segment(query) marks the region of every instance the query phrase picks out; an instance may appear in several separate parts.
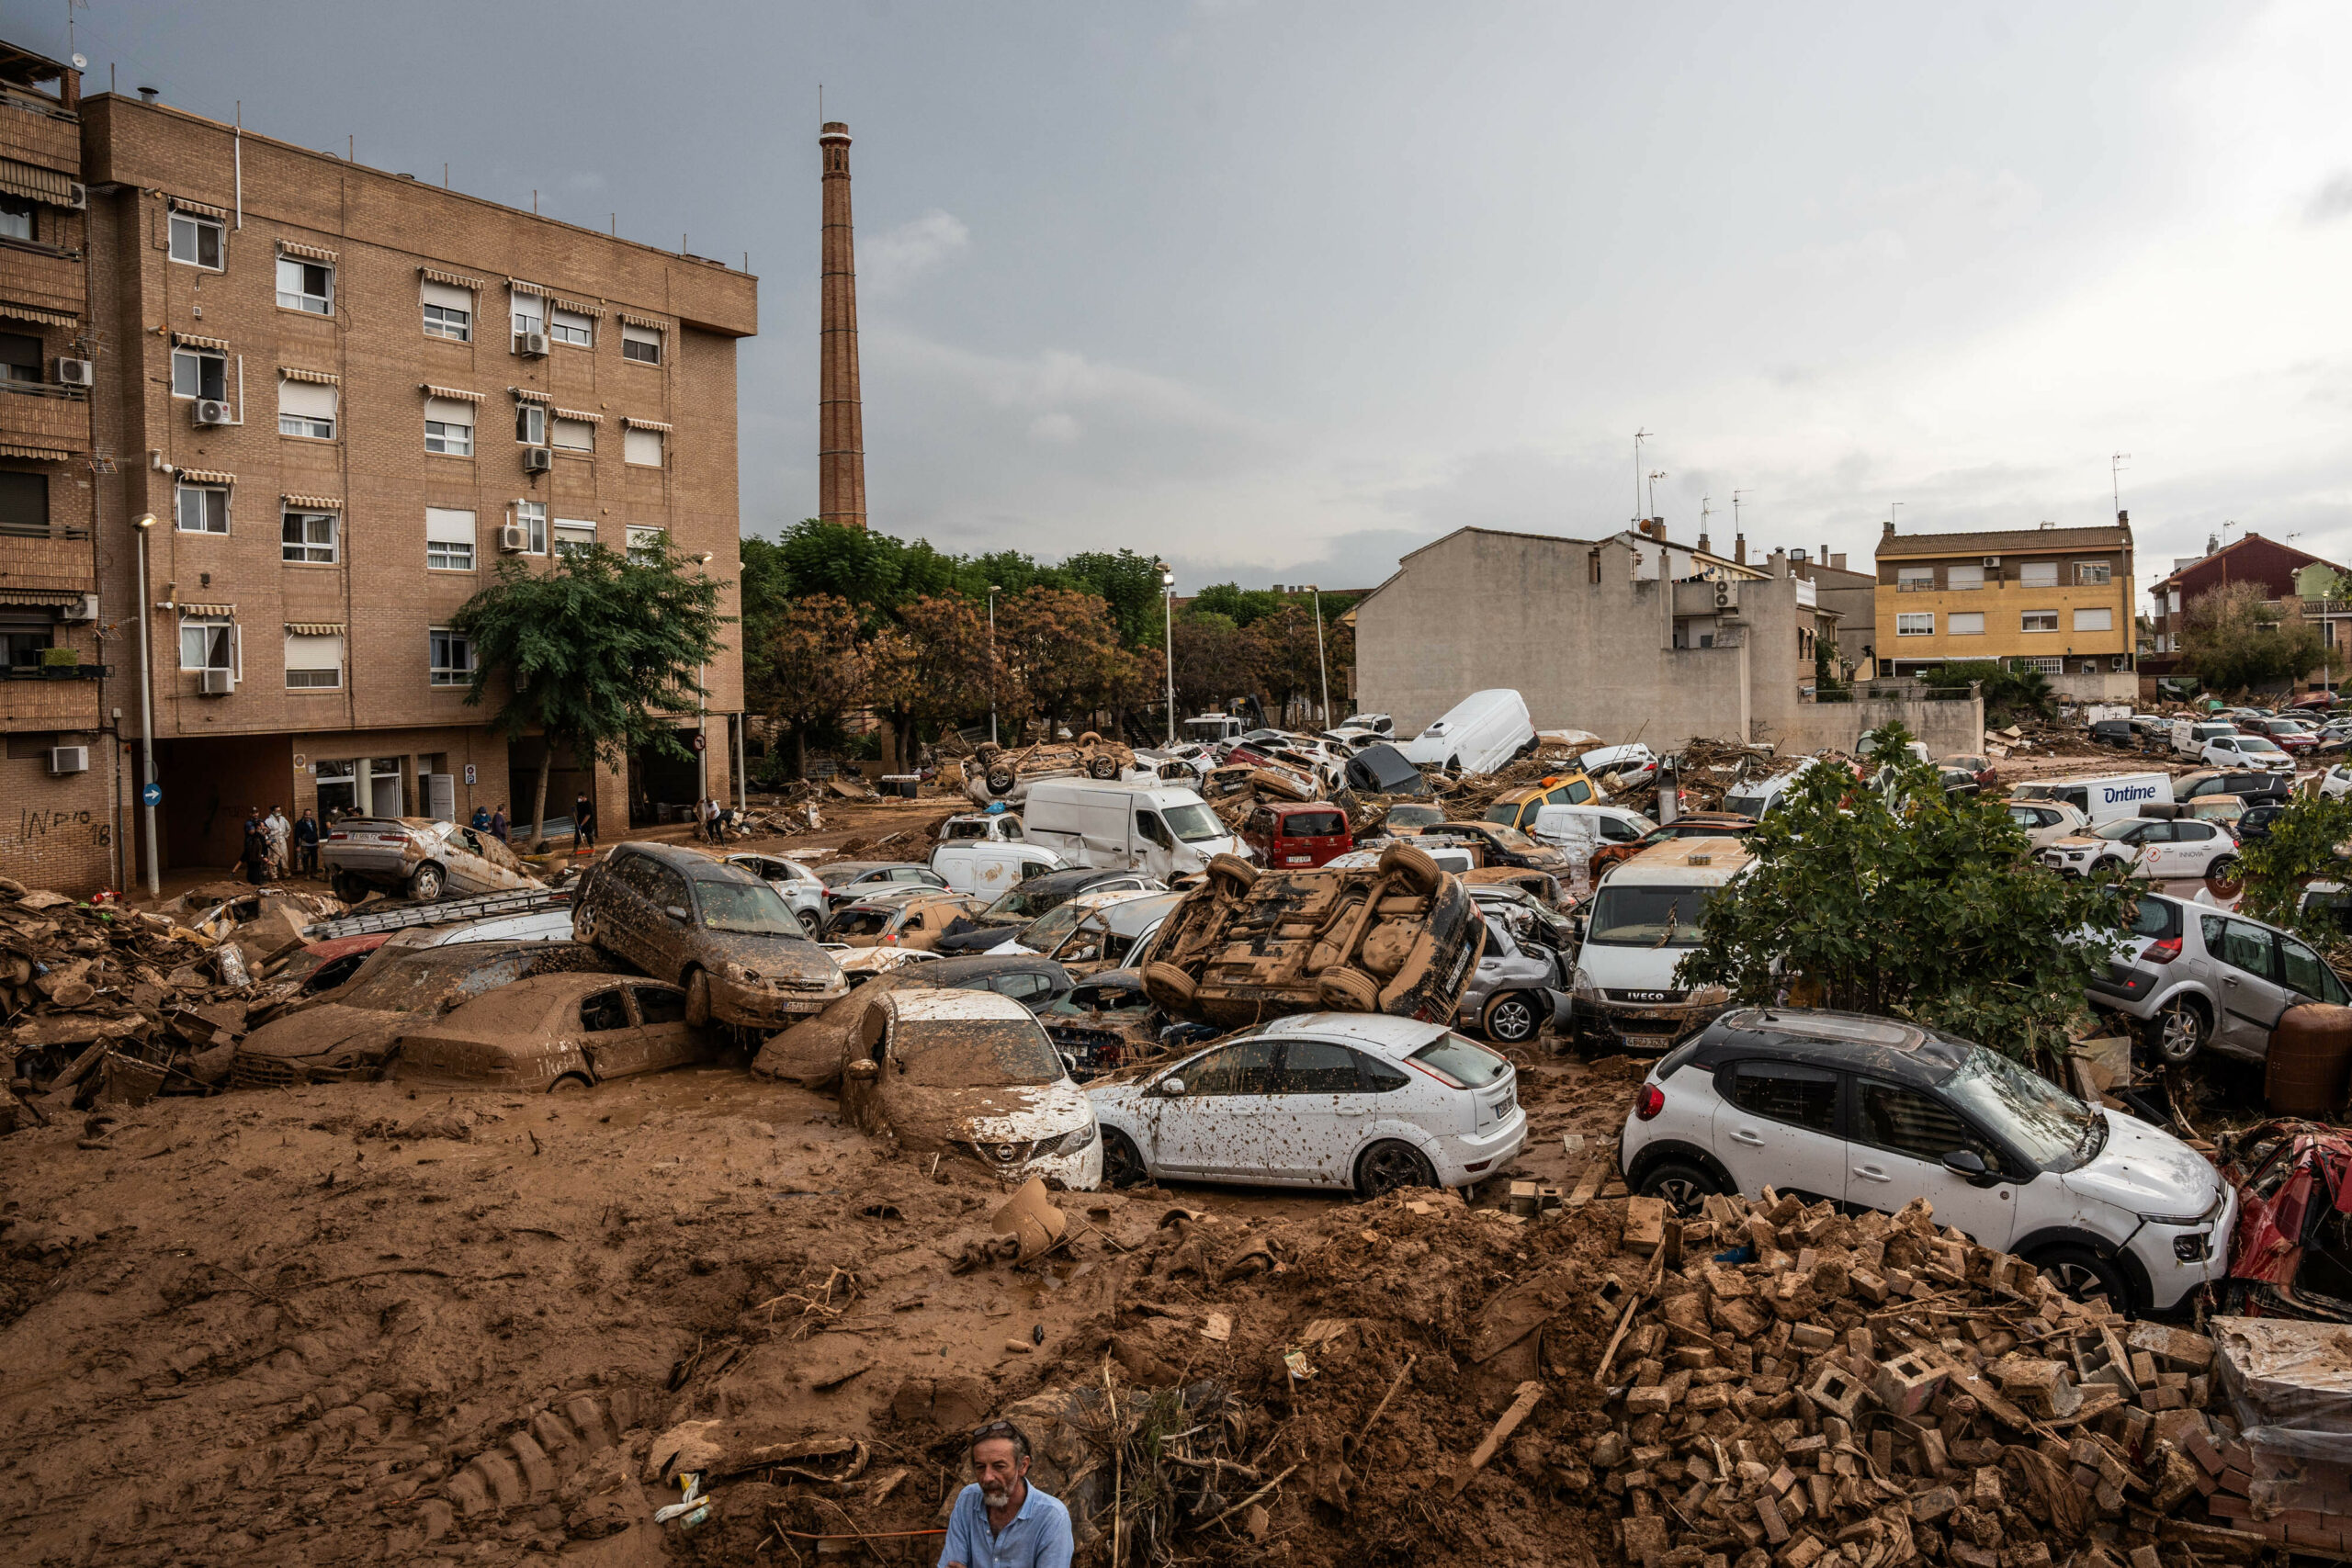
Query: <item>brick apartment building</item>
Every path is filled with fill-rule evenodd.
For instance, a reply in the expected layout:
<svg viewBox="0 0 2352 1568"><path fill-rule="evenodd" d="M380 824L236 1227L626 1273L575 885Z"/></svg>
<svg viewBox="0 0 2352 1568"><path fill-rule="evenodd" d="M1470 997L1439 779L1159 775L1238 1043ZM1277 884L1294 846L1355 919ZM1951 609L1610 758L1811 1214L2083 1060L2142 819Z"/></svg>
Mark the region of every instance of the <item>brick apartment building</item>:
<svg viewBox="0 0 2352 1568"><path fill-rule="evenodd" d="M2150 588L2149 646L2141 669L2151 679L2178 671L2188 608L2199 596L2233 584L2254 583L2289 616L2316 623L2333 671L2343 669L2343 649L2352 638L2352 608L2342 590L2351 571L2294 547L2251 531L2232 543L2194 558L2176 558L2173 572Z"/></svg>
<svg viewBox="0 0 2352 1568"><path fill-rule="evenodd" d="M2132 536L2127 517L2111 525L1905 536L1887 524L1877 547L1876 641L1879 674L1902 677L1946 661L1996 660L2010 667L2039 669L2060 692L2078 699L2132 701L2137 694Z"/></svg>
<svg viewBox="0 0 2352 1568"><path fill-rule="evenodd" d="M149 634L163 866L227 866L248 806L467 817L477 805L526 811L545 749L535 738L510 747L463 698L472 655L447 624L503 558L542 563L572 545L672 548L730 585L738 574L736 341L756 331L756 281L740 271L535 216L136 98L77 98L72 73L18 51L0 54L0 604L15 676L74 651L74 665L6 684L8 772L0 873L76 892L136 879L140 619ZM644 758L617 773L556 757L549 814L591 784L602 823L627 822L633 803L692 799L697 768ZM739 653L710 668L704 752L714 794L732 788L731 722L742 710ZM89 772L51 773L53 750L87 743ZM135 585L141 514L153 513L144 604ZM95 367L85 396L59 360Z"/></svg>

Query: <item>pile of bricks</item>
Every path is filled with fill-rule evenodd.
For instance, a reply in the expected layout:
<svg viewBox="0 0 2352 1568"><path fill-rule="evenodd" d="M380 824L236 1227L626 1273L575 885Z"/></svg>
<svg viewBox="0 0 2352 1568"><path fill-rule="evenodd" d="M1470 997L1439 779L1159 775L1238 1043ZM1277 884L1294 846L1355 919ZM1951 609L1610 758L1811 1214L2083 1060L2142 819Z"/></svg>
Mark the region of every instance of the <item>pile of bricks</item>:
<svg viewBox="0 0 2352 1568"><path fill-rule="evenodd" d="M1968 1568L2043 1568L2079 1558L2085 1568L2154 1568L2201 1554L2244 1555L2266 1542L2217 1503L2212 1525L2195 1522L2209 1499L2245 1495L2249 1479L2231 1421L2207 1413L2214 1348L2208 1338L2068 1300L2027 1263L1938 1227L1923 1200L1894 1214L1839 1215L1831 1205L1768 1195L1768 1201L1710 1196L1699 1218L1677 1221L1655 1200L1628 1200L1627 1268L1603 1280L1594 1304L1615 1325L1594 1378L1605 1398L1579 1478L1620 1501L1624 1556L1644 1568L1889 1568L1918 1559Z"/></svg>

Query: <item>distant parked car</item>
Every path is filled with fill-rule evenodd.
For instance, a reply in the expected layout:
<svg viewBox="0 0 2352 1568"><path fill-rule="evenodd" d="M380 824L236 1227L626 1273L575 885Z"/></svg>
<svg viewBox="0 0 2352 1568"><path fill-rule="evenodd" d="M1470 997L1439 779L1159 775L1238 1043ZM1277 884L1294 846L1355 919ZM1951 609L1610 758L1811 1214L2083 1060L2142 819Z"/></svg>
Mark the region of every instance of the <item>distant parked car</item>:
<svg viewBox="0 0 2352 1568"><path fill-rule="evenodd" d="M1363 747L1347 759L1342 767L1348 787L1360 795L1427 796L1432 788L1427 776L1394 745L1382 740Z"/></svg>
<svg viewBox="0 0 2352 1568"><path fill-rule="evenodd" d="M2184 1064L2203 1049L2257 1062L2267 1058L2271 1031L2288 1008L2304 1000L2352 1006L2352 992L2313 948L2294 936L2245 916L2149 892L2125 904L2122 951L2110 960L2108 974L2086 987L2088 1000L2140 1022L2150 1051L2167 1065Z"/></svg>
<svg viewBox="0 0 2352 1568"><path fill-rule="evenodd" d="M608 1080L715 1059L723 1049L712 1034L685 1024L685 995L675 987L641 978L573 974L526 978L469 1000L401 1037L389 1077L400 1084L490 1088L514 1092L584 1090Z"/></svg>
<svg viewBox="0 0 2352 1568"><path fill-rule="evenodd" d="M1488 821L1449 820L1421 829L1423 839L1450 839L1478 848L1485 867L1508 866L1545 871L1563 878L1570 874L1569 859L1560 850L1536 840L1519 829Z"/></svg>
<svg viewBox="0 0 2352 1568"><path fill-rule="evenodd" d="M977 929L941 937L933 945L944 956L993 952L1012 942L1019 930L1080 893L1165 891L1164 886L1156 879L1134 870L1080 868L1034 875L1001 896L971 918Z"/></svg>
<svg viewBox="0 0 2352 1568"><path fill-rule="evenodd" d="M2026 832L2031 848L2041 850L2062 839L2087 834L2088 823L2081 811L2068 802L2052 800L2011 800L2004 803L2013 822Z"/></svg>
<svg viewBox="0 0 2352 1568"><path fill-rule="evenodd" d="M1242 824L1240 835L1262 864L1272 867L1318 866L1353 847L1346 814L1337 807L1318 801L1312 804L1261 804L1254 807Z"/></svg>
<svg viewBox="0 0 2352 1568"><path fill-rule="evenodd" d="M814 939L821 931L828 903L825 885L813 870L798 862L778 856L750 853L727 855L727 863L740 866L769 885L794 912L806 932Z"/></svg>
<svg viewBox="0 0 2352 1568"><path fill-rule="evenodd" d="M403 894L421 902L435 902L447 892L469 895L531 889L543 886L502 840L457 823L424 818L383 818L347 817L330 824L320 841L320 863L336 896L355 904L375 890Z"/></svg>
<svg viewBox="0 0 2352 1568"><path fill-rule="evenodd" d="M838 862L819 865L814 872L822 885L829 909L845 899L860 898L894 884L922 886L944 892L948 890L948 882L923 863L876 862Z"/></svg>
<svg viewBox="0 0 2352 1568"><path fill-rule="evenodd" d="M2300 756L2314 750L2320 744L2317 730L2297 718L2272 718L2259 722L2256 732L2267 736L2292 755Z"/></svg>
<svg viewBox="0 0 2352 1568"><path fill-rule="evenodd" d="M2093 743L2112 746L2121 749L2137 749L2141 742L2141 736L2128 718L2109 718L2095 721L2089 727L2089 737Z"/></svg>
<svg viewBox="0 0 2352 1568"><path fill-rule="evenodd" d="M2174 802L2185 805L2199 798L2215 795L2232 795L2250 803L2267 798L2283 802L2292 797L2294 783L2290 775L2268 770L2256 771L2233 768L2202 770L2183 774L2174 781Z"/></svg>
<svg viewBox="0 0 2352 1568"><path fill-rule="evenodd" d="M925 891L894 898L864 899L838 906L827 920L826 937L854 947L889 946L932 950L958 921L968 923L969 918L986 906L983 900L968 895L943 894Z"/></svg>
<svg viewBox="0 0 2352 1568"><path fill-rule="evenodd" d="M2237 843L2222 823L2193 819L2120 818L2078 836L2055 840L2037 854L2041 863L2067 876L2089 875L2107 869L2145 880L2170 880L2210 876L2228 881L2238 868Z"/></svg>
<svg viewBox="0 0 2352 1568"><path fill-rule="evenodd" d="M2219 736L2206 741L2199 756L2207 767L2265 770L2291 774L2294 763L2290 752L2267 736L2242 733L2233 736Z"/></svg>
<svg viewBox="0 0 2352 1568"><path fill-rule="evenodd" d="M1939 759L1939 767L1949 770L1958 770L1969 772L1981 790L1988 792L1997 788L1998 781L1989 758L1980 754L1957 754Z"/></svg>

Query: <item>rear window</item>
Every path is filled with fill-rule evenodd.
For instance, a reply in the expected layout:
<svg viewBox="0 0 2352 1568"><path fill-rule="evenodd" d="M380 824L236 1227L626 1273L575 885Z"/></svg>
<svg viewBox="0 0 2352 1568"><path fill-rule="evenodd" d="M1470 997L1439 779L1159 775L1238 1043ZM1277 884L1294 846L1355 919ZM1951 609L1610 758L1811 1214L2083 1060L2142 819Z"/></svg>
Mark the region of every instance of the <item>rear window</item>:
<svg viewBox="0 0 2352 1568"><path fill-rule="evenodd" d="M2132 901L2125 911L2125 928L2138 937L2159 940L2173 938L2182 934L2183 921L2179 907L2160 897L2143 897Z"/></svg>
<svg viewBox="0 0 2352 1568"><path fill-rule="evenodd" d="M1280 826L1282 833L1288 837L1328 837L1340 835L1346 831L1344 818L1338 811L1294 813L1283 819Z"/></svg>
<svg viewBox="0 0 2352 1568"><path fill-rule="evenodd" d="M1511 1068L1508 1059L1460 1035L1450 1033L1412 1054L1409 1059L1446 1076L1464 1088L1477 1089L1494 1082Z"/></svg>

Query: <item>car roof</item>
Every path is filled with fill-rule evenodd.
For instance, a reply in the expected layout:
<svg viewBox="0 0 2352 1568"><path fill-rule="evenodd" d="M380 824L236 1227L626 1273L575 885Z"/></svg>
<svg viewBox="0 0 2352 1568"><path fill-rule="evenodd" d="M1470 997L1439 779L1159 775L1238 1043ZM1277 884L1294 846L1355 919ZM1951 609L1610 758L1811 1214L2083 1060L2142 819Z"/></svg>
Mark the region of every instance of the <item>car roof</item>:
<svg viewBox="0 0 2352 1568"><path fill-rule="evenodd" d="M1069 976L1058 963L1041 955L981 953L942 957L925 970L931 978L945 984L1010 973L1033 972L1049 973L1067 985Z"/></svg>
<svg viewBox="0 0 2352 1568"><path fill-rule="evenodd" d="M1612 869L1609 879L1617 886L1723 886L1755 860L1752 852L1738 839L1728 837L1679 839L1663 842L1636 853Z"/></svg>
<svg viewBox="0 0 2352 1568"><path fill-rule="evenodd" d="M945 987L924 987L885 992L882 1001L900 1021L1034 1021L1034 1016L1025 1005L994 991Z"/></svg>
<svg viewBox="0 0 2352 1568"><path fill-rule="evenodd" d="M1118 905L1128 901L1155 896L1149 890L1136 889L1120 889L1097 893L1080 893L1065 901L1066 905L1086 912Z"/></svg>
<svg viewBox="0 0 2352 1568"><path fill-rule="evenodd" d="M458 1004L439 1022L428 1027L435 1033L453 1032L452 1022L460 1020L463 1032L487 1034L534 1032L548 1010L596 992L628 984L678 993L677 986L635 975L572 972L529 976L495 988Z"/></svg>
<svg viewBox="0 0 2352 1568"><path fill-rule="evenodd" d="M1091 884L1119 876L1137 875L1134 871L1122 869L1080 867L1049 872L1025 879L1018 886L1022 888L1057 892L1067 888L1081 890Z"/></svg>
<svg viewBox="0 0 2352 1568"><path fill-rule="evenodd" d="M1835 1069L1866 1072L1924 1089L1940 1081L1963 1062L1970 1045L1901 1021L1879 1016L1820 1010L1740 1008L1723 1014L1701 1034L1689 1061L1711 1069L1731 1060L1764 1057Z"/></svg>
<svg viewBox="0 0 2352 1568"><path fill-rule="evenodd" d="M1402 1058L1451 1032L1448 1025L1385 1014L1327 1011L1295 1014L1267 1022L1250 1032L1261 1037L1308 1035L1337 1040L1391 1057Z"/></svg>

